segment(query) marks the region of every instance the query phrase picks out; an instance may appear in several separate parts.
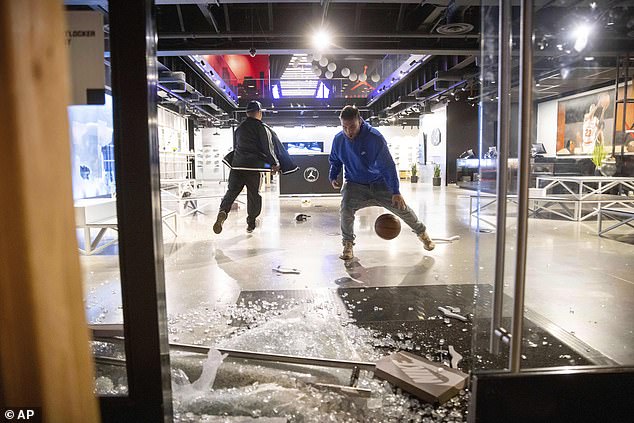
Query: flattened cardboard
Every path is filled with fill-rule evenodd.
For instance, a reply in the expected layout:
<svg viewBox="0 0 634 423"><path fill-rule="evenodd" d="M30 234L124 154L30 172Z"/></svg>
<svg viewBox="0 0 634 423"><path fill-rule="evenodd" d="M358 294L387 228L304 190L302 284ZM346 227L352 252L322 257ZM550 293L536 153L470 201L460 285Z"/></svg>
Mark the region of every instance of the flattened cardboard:
<svg viewBox="0 0 634 423"><path fill-rule="evenodd" d="M466 386L468 375L459 370L450 368L407 352L397 352L380 360L376 363L375 376L385 380L429 403L444 403L455 395Z"/></svg>

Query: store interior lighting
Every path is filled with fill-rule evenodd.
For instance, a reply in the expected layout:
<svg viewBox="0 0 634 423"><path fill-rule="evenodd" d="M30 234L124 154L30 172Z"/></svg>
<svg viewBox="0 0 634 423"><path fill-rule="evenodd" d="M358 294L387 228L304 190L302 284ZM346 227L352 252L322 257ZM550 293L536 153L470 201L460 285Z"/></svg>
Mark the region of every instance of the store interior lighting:
<svg viewBox="0 0 634 423"><path fill-rule="evenodd" d="M575 41L574 44L574 51L580 52L584 50L587 45L590 35L592 31L592 27L587 24L581 24L573 31L572 35Z"/></svg>
<svg viewBox="0 0 634 423"><path fill-rule="evenodd" d="M320 29L312 36L312 40L313 46L317 51L322 51L328 48L331 44L332 39L330 34L324 29Z"/></svg>

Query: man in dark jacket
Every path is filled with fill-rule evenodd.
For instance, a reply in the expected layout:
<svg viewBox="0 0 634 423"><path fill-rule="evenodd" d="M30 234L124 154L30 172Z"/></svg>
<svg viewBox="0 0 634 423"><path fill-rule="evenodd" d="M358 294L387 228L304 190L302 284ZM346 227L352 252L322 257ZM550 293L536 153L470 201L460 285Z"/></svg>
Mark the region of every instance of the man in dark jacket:
<svg viewBox="0 0 634 423"><path fill-rule="evenodd" d="M382 206L399 217L412 228L426 250L433 250L435 245L426 231L426 227L418 218L413 210L407 206L399 190L399 180L395 164L388 149L386 141L380 132L371 126L361 118L358 109L352 106L346 106L339 115L343 130L335 136L329 158L330 164L329 178L334 189L341 190L342 196L340 212L343 252L339 258L349 260L354 257L353 250L355 236L353 229L356 211L369 206ZM345 183L342 188L337 179L343 167L345 167Z"/></svg>
<svg viewBox="0 0 634 423"><path fill-rule="evenodd" d="M234 134L234 150L224 158L223 162L231 168L228 181L227 191L220 204L220 210L213 228L216 234L221 233L223 224L227 217L233 203L244 187L247 186L247 232L252 233L256 226L256 219L261 212L262 204L262 199L259 193L260 179L261 172L270 172L274 174L280 170L281 164L283 173L289 173L298 169L294 165L285 151L281 151L282 145L273 130L262 122L263 109L261 103L257 101L250 101L247 106L246 112L247 118L239 125Z"/></svg>

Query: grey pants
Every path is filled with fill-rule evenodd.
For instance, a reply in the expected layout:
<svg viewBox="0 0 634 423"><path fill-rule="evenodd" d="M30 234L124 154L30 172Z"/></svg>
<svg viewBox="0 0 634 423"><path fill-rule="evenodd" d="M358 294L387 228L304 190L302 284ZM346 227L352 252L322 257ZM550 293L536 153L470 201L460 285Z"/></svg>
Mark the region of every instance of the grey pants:
<svg viewBox="0 0 634 423"><path fill-rule="evenodd" d="M420 221L413 210L408 206L402 210L397 208L392 205L392 194L385 183L376 183L367 185L350 182L346 182L341 191L343 197L340 208L341 228L343 242L355 240L354 230L355 212L365 207L376 206L380 206L385 208L403 220L418 235L426 231L426 226Z"/></svg>

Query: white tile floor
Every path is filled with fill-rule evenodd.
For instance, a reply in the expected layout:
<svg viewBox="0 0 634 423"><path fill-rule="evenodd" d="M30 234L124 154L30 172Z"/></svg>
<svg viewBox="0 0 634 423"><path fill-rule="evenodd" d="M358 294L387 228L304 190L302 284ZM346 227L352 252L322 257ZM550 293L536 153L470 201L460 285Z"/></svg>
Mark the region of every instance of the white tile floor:
<svg viewBox="0 0 634 423"><path fill-rule="evenodd" d="M179 218L179 238L164 243L168 314L182 313L203 302L234 303L241 290L287 290L366 286L396 286L442 284L492 283L494 271L495 233L476 233L476 220L469 217L468 195L475 193L451 187L432 188L430 183L411 184L404 181L402 191L408 203L425 223L432 237L460 235L460 241L440 245L432 252L425 251L415 235L404 227L399 237L391 241L382 240L372 232L374 220L384 209L368 208L358 213L355 228L357 234L355 266L347 267L338 257L342 246L339 234L338 198L310 198L310 204L302 204L302 198L278 198L274 185L263 192L264 204L260 225L253 234L246 234L246 206L231 213L220 236L211 231L220 199L204 208L206 213ZM634 336L631 323L634 319L634 235L621 236L623 242L597 237L596 222L576 222L542 219L529 219L529 231L526 306L552 323L556 327L571 334L608 357L622 364L634 364ZM108 323L122 320L117 253L116 247L99 255L81 258L86 277L87 313L90 321ZM508 220L506 284L505 292L511 296L514 271L515 213ZM298 268L302 274L279 274L271 269L279 266ZM222 196L224 184L209 183L204 191ZM311 215L306 222L297 223L294 218L299 213Z"/></svg>

